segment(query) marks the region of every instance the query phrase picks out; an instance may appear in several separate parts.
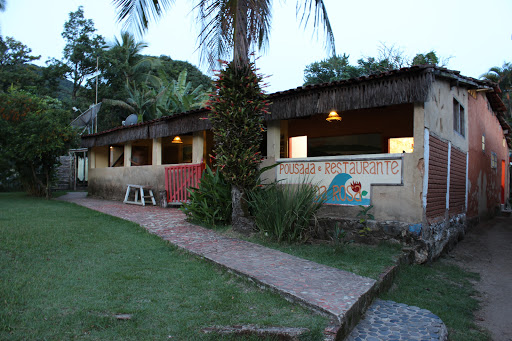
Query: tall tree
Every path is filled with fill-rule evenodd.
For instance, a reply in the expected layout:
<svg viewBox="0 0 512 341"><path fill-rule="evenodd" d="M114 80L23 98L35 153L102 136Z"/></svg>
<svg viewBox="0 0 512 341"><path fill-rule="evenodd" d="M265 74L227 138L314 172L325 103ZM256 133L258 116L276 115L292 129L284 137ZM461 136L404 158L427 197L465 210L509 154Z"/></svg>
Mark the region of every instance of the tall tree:
<svg viewBox="0 0 512 341"><path fill-rule="evenodd" d="M48 97L40 97L20 90L12 90L7 93L0 93L0 146L0 175L5 174L5 170L10 171L14 170L27 192L33 195L49 198L51 194L50 189L56 170L58 156L65 154L76 142L76 134L69 125L69 112L63 108L59 100Z"/></svg>
<svg viewBox="0 0 512 341"><path fill-rule="evenodd" d="M232 186L232 200L239 204L232 204L232 226L240 231L245 232L253 228L251 221L247 219L248 211L245 198L247 191L253 189L259 176L258 167L261 161L260 145L263 138L261 133L264 129L263 122L269 103L260 86L262 76L256 74L254 64L240 65L230 62L224 70L220 71L216 84L218 88L218 94L212 97L209 103L210 113L209 117L212 123L212 127L215 143L214 151L215 155L215 162Z"/></svg>
<svg viewBox="0 0 512 341"><path fill-rule="evenodd" d="M11 37L4 37L0 36L0 90L7 91L8 88L12 86L20 88L25 88L32 86L37 86L39 78L38 69L36 66L31 64L31 62L40 59L40 56L31 56L32 50L18 41Z"/></svg>
<svg viewBox="0 0 512 341"><path fill-rule="evenodd" d="M93 21L84 17L83 7L80 6L77 11L69 13L69 19L64 25L64 29L62 35L66 42L63 53L64 57L64 62L68 68L66 74L73 82L72 99L76 101L77 94L85 79L95 73L96 70L97 60L102 54L105 43L102 36L95 34L96 30Z"/></svg>

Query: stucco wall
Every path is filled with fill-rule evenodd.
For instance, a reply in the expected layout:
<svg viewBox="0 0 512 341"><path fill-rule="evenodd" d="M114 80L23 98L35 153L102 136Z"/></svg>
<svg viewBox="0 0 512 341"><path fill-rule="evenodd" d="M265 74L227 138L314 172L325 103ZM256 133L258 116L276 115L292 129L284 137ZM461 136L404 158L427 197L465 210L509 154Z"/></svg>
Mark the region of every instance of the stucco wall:
<svg viewBox="0 0 512 341"><path fill-rule="evenodd" d="M165 166L153 166L149 166L97 168L89 169L89 179L88 190L90 195L117 200L123 200L126 190L128 184L145 185L151 186L157 200L160 201L159 192L165 190L165 185L164 172Z"/></svg>
<svg viewBox="0 0 512 341"><path fill-rule="evenodd" d="M464 152L468 151L468 95L467 89L455 86L451 86L449 82L445 80L438 80L433 83L429 98L425 103L425 127L429 129L431 134L435 135L444 140L451 141L452 145ZM465 134L463 136L454 130L453 113L453 99L455 99L465 108Z"/></svg>
<svg viewBox="0 0 512 341"><path fill-rule="evenodd" d="M508 152L508 147L503 145L504 134L497 118L490 109L484 92L476 93L476 98L470 95L468 100L470 104L469 109L469 120L470 128L469 132L470 142L469 149L468 190L468 217L486 217L495 214L501 202L502 161L505 161L506 166L505 183L505 196L507 199L509 195ZM491 152L497 153L497 168L492 170L491 166ZM482 150L482 135L485 135L485 151Z"/></svg>
<svg viewBox="0 0 512 341"><path fill-rule="evenodd" d="M380 186L374 185L372 189L372 203L374 206L374 212L377 220L392 220L410 223L417 223L421 222L423 217L422 198L424 167L424 155L423 151L424 131L424 119L425 111L422 103L414 104L413 111L413 116L414 124L413 128L414 144L414 152L409 154L403 154L403 186Z"/></svg>

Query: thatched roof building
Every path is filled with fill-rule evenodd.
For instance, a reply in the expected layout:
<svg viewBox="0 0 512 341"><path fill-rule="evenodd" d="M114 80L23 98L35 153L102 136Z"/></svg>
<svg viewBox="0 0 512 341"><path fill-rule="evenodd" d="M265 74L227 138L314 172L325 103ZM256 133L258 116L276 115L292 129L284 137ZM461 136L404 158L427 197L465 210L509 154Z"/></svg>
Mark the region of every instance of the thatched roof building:
<svg viewBox="0 0 512 341"><path fill-rule="evenodd" d="M466 87L470 90L486 91L487 97L494 111L498 113L498 118L504 130L511 131L503 116L506 109L498 95L501 91L495 83L462 76L459 72L430 65L423 65L400 69L374 75L315 85L310 85L268 95L271 101L270 114L266 117L267 121L306 117L321 113L327 113L334 108L340 111L353 110L411 103L420 103L426 101L432 85L436 78L448 79L451 84ZM151 139L211 129L211 125L208 119L208 110L200 109L170 116L164 117L130 126L114 128L106 131L82 136L82 147L102 146L122 143L134 140Z"/></svg>

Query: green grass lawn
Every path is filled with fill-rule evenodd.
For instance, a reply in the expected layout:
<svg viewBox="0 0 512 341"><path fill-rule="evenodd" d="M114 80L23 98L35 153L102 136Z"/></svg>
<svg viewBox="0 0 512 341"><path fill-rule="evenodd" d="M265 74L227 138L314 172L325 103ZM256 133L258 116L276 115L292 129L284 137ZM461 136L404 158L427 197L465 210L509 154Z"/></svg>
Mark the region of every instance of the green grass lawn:
<svg viewBox="0 0 512 341"><path fill-rule="evenodd" d="M472 281L479 280L479 274L468 272L455 265L451 264L446 259L441 259L429 265L419 265L403 266L390 291L380 296L384 299L427 309L441 318L448 328L449 334L449 340L466 341L490 340L489 334L474 323L473 313L478 309L479 305L476 295L478 294L473 287Z"/></svg>
<svg viewBox="0 0 512 341"><path fill-rule="evenodd" d="M474 322L473 314L479 307L472 281L480 280L478 274L467 272L441 258L432 264L403 266L390 291L381 295L382 299L403 303L429 310L440 317L446 325L449 331L449 339L460 341L477 341L490 340L488 333L477 326ZM258 234L246 239L296 256L372 278L377 279L384 269L394 264L394 260L400 253L401 249L399 245L384 243L375 246L356 244L348 244L337 247L326 244L317 245L305 244L280 244L267 240ZM229 229L224 228L224 233L233 234Z"/></svg>
<svg viewBox="0 0 512 341"><path fill-rule="evenodd" d="M255 324L263 326L272 325L306 327L312 331L304 339L321 340L321 334L327 323L327 319L286 301L277 295L260 289L241 279L233 276L206 262L182 252L135 224L68 203L31 198L19 193L0 193L0 340L46 339L52 340L73 339L100 340L186 340L219 339L218 335L206 335L199 332L202 328L215 325ZM117 320L114 314L132 314L131 320Z"/></svg>
<svg viewBox="0 0 512 341"><path fill-rule="evenodd" d="M299 257L336 268L355 273L359 275L377 279L382 272L388 267L394 265L397 258L401 253L401 245L382 242L378 245L369 245L349 243L347 244L336 246L327 243L315 244L295 244L279 243L271 241L256 234L249 238L238 235L237 237L271 248ZM223 233L233 235L233 231L227 230Z"/></svg>

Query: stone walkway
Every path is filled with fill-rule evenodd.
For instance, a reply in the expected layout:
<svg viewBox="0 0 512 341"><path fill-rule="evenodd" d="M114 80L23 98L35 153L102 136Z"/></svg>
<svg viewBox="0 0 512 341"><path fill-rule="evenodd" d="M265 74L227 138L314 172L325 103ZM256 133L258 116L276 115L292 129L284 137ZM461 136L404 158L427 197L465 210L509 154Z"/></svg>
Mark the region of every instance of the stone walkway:
<svg viewBox="0 0 512 341"><path fill-rule="evenodd" d="M173 208L164 209L159 207L129 205L114 201L86 198L86 192L73 192L59 198L91 209L134 222L173 244L243 276L248 277L262 285L278 292L288 298L301 303L316 311L330 316L332 323L325 331L326 339L333 339L337 333L339 337L346 336L360 316L372 301L376 284L375 280L299 258L252 243L220 235L210 230L185 222L185 216L180 210ZM350 340L371 340L372 335L364 332L365 324L361 323L362 328L353 329L357 334ZM379 312L381 306L373 304L368 311L368 317L372 319L370 325L375 323L376 317L369 312ZM407 338L407 340L422 340L422 338ZM438 337L433 340L443 340Z"/></svg>
<svg viewBox="0 0 512 341"><path fill-rule="evenodd" d="M349 341L364 341L419 340L425 341L436 340L445 340L448 334L446 327L441 319L427 310L401 304L391 301L385 301L377 299L370 307L365 314L365 316L354 329L346 340Z"/></svg>

